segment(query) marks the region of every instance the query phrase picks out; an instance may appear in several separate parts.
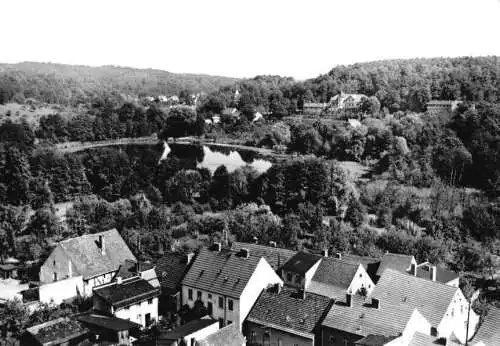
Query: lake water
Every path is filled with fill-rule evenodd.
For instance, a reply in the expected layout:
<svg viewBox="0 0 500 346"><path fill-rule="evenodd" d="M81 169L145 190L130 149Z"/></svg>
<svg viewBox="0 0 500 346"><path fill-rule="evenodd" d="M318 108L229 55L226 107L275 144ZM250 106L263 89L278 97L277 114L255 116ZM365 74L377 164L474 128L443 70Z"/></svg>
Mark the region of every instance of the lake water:
<svg viewBox="0 0 500 346"><path fill-rule="evenodd" d="M236 150L224 147L177 144L172 144L164 143L164 150L159 161L174 156L182 160L187 160L192 162L195 166L199 168L203 167L208 169L213 173L220 165L225 165L228 171L232 172L241 167L246 166L250 166L260 173L266 172L273 164L269 161L258 157L258 154L252 151L248 151Z"/></svg>

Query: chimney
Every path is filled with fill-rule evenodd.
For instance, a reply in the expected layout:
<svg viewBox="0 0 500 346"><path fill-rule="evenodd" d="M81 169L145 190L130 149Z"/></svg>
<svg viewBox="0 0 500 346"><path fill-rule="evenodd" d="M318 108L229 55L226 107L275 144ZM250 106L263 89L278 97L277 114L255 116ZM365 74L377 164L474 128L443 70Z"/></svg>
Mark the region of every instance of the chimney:
<svg viewBox="0 0 500 346"><path fill-rule="evenodd" d="M410 270L411 275L416 276L417 276L417 265L415 263L411 263Z"/></svg>
<svg viewBox="0 0 500 346"><path fill-rule="evenodd" d="M436 267L435 265L431 265L429 268L430 278L432 281L436 281Z"/></svg>
<svg viewBox="0 0 500 346"><path fill-rule="evenodd" d="M101 254L104 255L106 254L105 241L105 240L104 236L100 235L99 236L99 241L98 239L99 245L99 247L101 251Z"/></svg>
<svg viewBox="0 0 500 346"><path fill-rule="evenodd" d="M282 287L279 283L275 284L276 290L276 291L278 294L281 293Z"/></svg>
<svg viewBox="0 0 500 346"><path fill-rule="evenodd" d="M322 252L322 256L324 257L328 257L328 249L323 249Z"/></svg>
<svg viewBox="0 0 500 346"><path fill-rule="evenodd" d="M339 252L336 253L336 258L338 259L342 259L342 254Z"/></svg>
<svg viewBox="0 0 500 346"><path fill-rule="evenodd" d="M380 300L375 298L372 298L372 306L376 309L380 309Z"/></svg>
<svg viewBox="0 0 500 346"><path fill-rule="evenodd" d="M277 243L274 241L270 241L269 244L269 246L273 247L277 247Z"/></svg>
<svg viewBox="0 0 500 346"><path fill-rule="evenodd" d="M348 307L352 307L352 294L348 293L346 293L346 304Z"/></svg>
<svg viewBox="0 0 500 346"><path fill-rule="evenodd" d="M194 256L194 254L195 253L191 252L187 254L186 255L186 263L189 264L190 264Z"/></svg>
<svg viewBox="0 0 500 346"><path fill-rule="evenodd" d="M220 242L215 242L213 246L214 251L219 252L220 252L222 247Z"/></svg>
<svg viewBox="0 0 500 346"><path fill-rule="evenodd" d="M240 256L244 258L249 258L249 249L245 248L241 248L240 251Z"/></svg>

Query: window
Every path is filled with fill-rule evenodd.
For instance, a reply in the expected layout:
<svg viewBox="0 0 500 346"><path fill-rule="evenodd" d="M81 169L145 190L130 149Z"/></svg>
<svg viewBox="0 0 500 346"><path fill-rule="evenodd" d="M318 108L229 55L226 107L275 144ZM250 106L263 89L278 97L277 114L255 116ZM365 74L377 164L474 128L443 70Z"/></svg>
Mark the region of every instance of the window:
<svg viewBox="0 0 500 346"><path fill-rule="evenodd" d="M54 272L53 275L53 281L57 281L58 277L56 272Z"/></svg>
<svg viewBox="0 0 500 346"><path fill-rule="evenodd" d="M53 260L53 266L57 265L56 264L56 262L57 261Z"/></svg>
<svg viewBox="0 0 500 346"><path fill-rule="evenodd" d="M223 297L219 297L218 302L219 309L220 308L224 308L224 304Z"/></svg>
<svg viewBox="0 0 500 346"><path fill-rule="evenodd" d="M220 318L218 319L219 323L219 328L222 328L224 326L224 322L223 318Z"/></svg>
<svg viewBox="0 0 500 346"><path fill-rule="evenodd" d="M212 299L212 294L208 294L208 299Z"/></svg>
<svg viewBox="0 0 500 346"><path fill-rule="evenodd" d="M202 292L201 291L197 291L197 300L201 300L202 298Z"/></svg>
<svg viewBox="0 0 500 346"><path fill-rule="evenodd" d="M231 322L233 321L229 320L227 321L227 325L229 325L233 323Z"/></svg>
<svg viewBox="0 0 500 346"><path fill-rule="evenodd" d="M192 289L188 289L188 298L189 300L193 300L193 291Z"/></svg>
<svg viewBox="0 0 500 346"><path fill-rule="evenodd" d="M437 329L435 327L431 327L431 336L437 336Z"/></svg>
<svg viewBox="0 0 500 346"><path fill-rule="evenodd" d="M149 305L153 304L153 299L148 299L148 303Z"/></svg>
<svg viewBox="0 0 500 346"><path fill-rule="evenodd" d="M228 309L231 311L233 311L233 300L229 299L228 302Z"/></svg>
<svg viewBox="0 0 500 346"><path fill-rule="evenodd" d="M256 333L257 332L253 331L251 333L251 341L255 341L256 337Z"/></svg>

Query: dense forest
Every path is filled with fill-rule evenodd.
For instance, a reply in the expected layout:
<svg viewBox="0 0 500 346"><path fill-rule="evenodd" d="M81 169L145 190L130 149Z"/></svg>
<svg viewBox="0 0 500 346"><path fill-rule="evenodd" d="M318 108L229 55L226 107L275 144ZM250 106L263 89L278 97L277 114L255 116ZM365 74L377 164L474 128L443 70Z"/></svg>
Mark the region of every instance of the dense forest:
<svg viewBox="0 0 500 346"><path fill-rule="evenodd" d="M161 103L138 104L115 97L89 101L84 110L69 118L57 113L42 117L37 125L22 121L6 121L0 127L0 253L31 260L43 258L55 241L70 236L117 227L139 258L154 259L170 246L220 238L224 229L229 231L233 239L251 241L256 237L260 242L277 241L281 247L324 249L379 257L384 251L415 254L420 261L430 260L457 270L491 274L496 267L500 249L500 121L499 87L500 65L497 57L484 58L426 59L376 62L337 67L325 75L303 82L277 76L261 76L227 85L212 83L210 92L195 106L162 107ZM269 148L282 147L285 160L275 159L271 168L262 175L247 166L230 172L223 165L213 172L197 166L204 153L199 146L174 146L166 159L159 160L164 146L133 146L92 149L72 154L59 153L51 144L69 141L89 141L127 137L147 136L154 133L163 139L191 135L204 139L231 139L240 144ZM317 117L306 121L299 115L304 102L324 102L340 91L363 93L370 97L358 112L348 115L359 120L359 126L351 126L342 118ZM451 114L444 116L427 113L424 105L431 99L458 99L466 101ZM28 93L27 80L19 84L22 72L16 72L19 78L0 78L1 89L8 101L22 90L23 97L38 97ZM121 90L123 78L101 77L105 87L93 77L78 79L91 90ZM30 72L38 82L32 82L39 95L60 94L50 83L42 83L45 74ZM353 161L367 169L363 177L353 177L342 168L341 161ZM74 94L67 94L66 84L72 77L65 76L59 85L66 93L62 100L42 97L40 101L80 103ZM133 83L125 93L150 93L157 80L145 78L144 87ZM204 122L222 113L226 107L237 107L241 117L222 115L218 124ZM71 202L64 225L56 215L56 203ZM265 114L265 119L256 123L252 120L256 110Z"/></svg>
<svg viewBox="0 0 500 346"><path fill-rule="evenodd" d="M234 82L235 78L188 74L175 74L160 70L146 69L139 69L110 66L94 67L32 62L24 62L16 64L0 64L0 104L10 102L22 103L26 99L33 98L40 102L72 105L110 98L119 99L134 97L166 95L177 95L183 90L189 90L195 93L203 92L208 93L216 90L220 87Z"/></svg>

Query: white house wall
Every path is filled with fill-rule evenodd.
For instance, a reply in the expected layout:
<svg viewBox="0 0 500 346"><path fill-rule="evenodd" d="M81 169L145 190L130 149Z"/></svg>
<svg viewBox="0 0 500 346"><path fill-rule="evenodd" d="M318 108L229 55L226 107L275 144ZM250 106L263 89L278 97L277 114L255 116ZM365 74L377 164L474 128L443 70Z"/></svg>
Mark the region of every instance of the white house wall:
<svg viewBox="0 0 500 346"><path fill-rule="evenodd" d="M145 300L136 304L130 306L117 309L113 312L114 316L120 318L134 322L146 327L145 315L149 313L151 317L151 321L155 320L156 322L158 319L158 298L156 297L151 299L152 303L150 305L147 300Z"/></svg>
<svg viewBox="0 0 500 346"><path fill-rule="evenodd" d="M74 277L45 284L39 286L39 298L41 302L48 303L53 302L56 304L61 304L64 300L76 297L82 294L83 290L83 284L82 275Z"/></svg>

